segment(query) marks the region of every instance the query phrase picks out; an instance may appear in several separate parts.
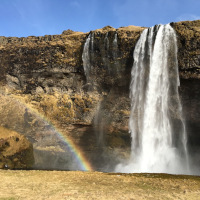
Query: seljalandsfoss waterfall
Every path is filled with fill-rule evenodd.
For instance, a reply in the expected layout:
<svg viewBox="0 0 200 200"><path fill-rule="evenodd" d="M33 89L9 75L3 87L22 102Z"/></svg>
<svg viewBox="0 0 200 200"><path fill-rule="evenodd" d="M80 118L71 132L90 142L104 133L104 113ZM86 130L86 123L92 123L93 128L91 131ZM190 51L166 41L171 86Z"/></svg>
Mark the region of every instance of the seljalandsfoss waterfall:
<svg viewBox="0 0 200 200"><path fill-rule="evenodd" d="M131 112L129 122L129 129L132 137L131 154L130 160L125 164L119 164L116 168L116 172L138 172L161 173L188 174L189 170L187 146L187 138L184 121L182 114L182 108L178 93L179 81L177 54L177 42L175 32L171 26L168 24L166 25L158 25L144 30L139 39L135 47L134 54L134 62L131 74L132 78L130 86ZM176 117L176 122L173 121Z"/></svg>
<svg viewBox="0 0 200 200"><path fill-rule="evenodd" d="M72 170L133 173L162 173L200 175L200 169L200 97L199 93L200 73L200 49L199 45L200 37L199 31L200 21L191 22L175 22L165 25L159 25L149 28L134 26L115 28L108 26L85 33L68 30L59 35L51 36L22 38L0 37L1 49L0 53L2 72L0 76L0 133L0 169L15 169ZM26 149L23 143L22 137L27 138L26 142L31 156L23 156L21 149L26 153ZM12 147L12 155L7 156ZM4 134L6 130L10 135Z"/></svg>

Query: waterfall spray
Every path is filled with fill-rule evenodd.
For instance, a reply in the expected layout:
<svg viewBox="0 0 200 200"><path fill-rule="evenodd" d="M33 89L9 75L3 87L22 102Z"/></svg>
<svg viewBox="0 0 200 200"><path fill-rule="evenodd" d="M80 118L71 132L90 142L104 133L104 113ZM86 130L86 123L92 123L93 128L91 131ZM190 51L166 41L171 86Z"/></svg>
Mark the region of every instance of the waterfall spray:
<svg viewBox="0 0 200 200"><path fill-rule="evenodd" d="M128 164L120 164L116 167L116 171L127 172L142 172L159 173L188 174L189 172L188 166L187 149L186 145L187 141L184 121L182 115L182 107L180 101L178 92L179 80L177 54L177 44L175 30L168 24L151 27L143 31L135 47L134 54L134 62L131 74L132 78L130 87L131 109L129 124L129 128L132 138L132 143L131 156Z"/></svg>

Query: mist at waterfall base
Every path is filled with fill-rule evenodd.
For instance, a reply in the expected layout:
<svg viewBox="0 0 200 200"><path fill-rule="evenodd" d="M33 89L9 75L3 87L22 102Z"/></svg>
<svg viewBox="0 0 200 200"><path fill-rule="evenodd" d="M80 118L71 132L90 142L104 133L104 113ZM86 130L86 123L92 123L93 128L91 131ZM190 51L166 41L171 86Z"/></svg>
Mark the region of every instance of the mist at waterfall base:
<svg viewBox="0 0 200 200"><path fill-rule="evenodd" d="M191 174L189 164L187 146L187 138L184 120L182 114L182 108L179 97L178 88L180 84L179 79L177 55L177 44L175 30L168 24L166 25L160 25L152 27L143 31L135 47L134 54L134 62L131 74L132 78L130 86L131 110L129 125L129 129L132 137L131 154L130 159L126 162L117 165L115 171L129 173L135 172L183 174Z"/></svg>

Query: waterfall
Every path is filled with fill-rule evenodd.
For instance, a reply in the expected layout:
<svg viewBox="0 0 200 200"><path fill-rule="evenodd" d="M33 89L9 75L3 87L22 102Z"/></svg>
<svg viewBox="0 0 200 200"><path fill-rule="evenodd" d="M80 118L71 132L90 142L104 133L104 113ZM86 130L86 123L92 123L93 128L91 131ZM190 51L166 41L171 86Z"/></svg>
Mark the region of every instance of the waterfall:
<svg viewBox="0 0 200 200"><path fill-rule="evenodd" d="M90 47L91 33L88 38L87 38L85 43L84 46L82 57L83 62L83 66L87 82L89 78L90 68L91 68L90 57Z"/></svg>
<svg viewBox="0 0 200 200"><path fill-rule="evenodd" d="M99 44L98 40L95 41L95 33L91 32L85 42L83 50L82 57L84 71L86 78L87 83L93 84L93 81L91 77L92 73L92 71L96 71L98 65L102 65L95 58L95 56L101 56L101 59L104 66L104 69L106 69L108 74L110 74L114 73L112 70L114 69L115 72L119 72L120 64L118 58L119 54L118 41L118 36L117 31L115 34L112 42L110 44L109 40L109 36L108 32L106 33L103 41L103 45ZM99 45L101 48L97 51L97 55L94 48ZM96 66L96 69L93 68L93 66Z"/></svg>
<svg viewBox="0 0 200 200"><path fill-rule="evenodd" d="M186 145L187 141L184 121L182 115L182 108L179 97L178 88L180 84L179 80L177 54L177 44L175 30L168 24L151 27L143 31L135 47L134 54L134 63L132 68L130 89L131 107L131 111L129 123L129 128L132 139L132 144L130 160L125 164L120 164L116 167L116 171L125 172L141 172L158 173L189 174L188 167L187 149Z"/></svg>
<svg viewBox="0 0 200 200"><path fill-rule="evenodd" d="M116 75L119 75L120 64L118 59L119 55L118 40L118 36L117 31L114 36L113 44L112 53L114 64L115 65Z"/></svg>
<svg viewBox="0 0 200 200"><path fill-rule="evenodd" d="M118 55L118 44L117 35L117 31L114 36L113 45L113 53L112 51L114 61L116 62L116 60L118 56L117 53Z"/></svg>
<svg viewBox="0 0 200 200"><path fill-rule="evenodd" d="M118 41L117 36L118 38L117 33L117 31L114 36L113 44L114 48L118 48Z"/></svg>
<svg viewBox="0 0 200 200"><path fill-rule="evenodd" d="M102 110L102 102L100 102L97 107L94 119L94 127L96 138L98 148L99 147L103 147L104 145L104 120Z"/></svg>
<svg viewBox="0 0 200 200"><path fill-rule="evenodd" d="M117 60L119 52L118 43L118 32L105 32L107 33L90 32L85 42L83 49L82 58L84 71L86 78L86 84L89 91L99 87L99 81L97 73L101 72L107 75L116 75L119 70L117 69L120 68L119 61ZM104 147L104 128L107 122L104 118L104 99L102 99L97 106L93 121L94 131L96 138L97 142L97 146L101 148Z"/></svg>
<svg viewBox="0 0 200 200"><path fill-rule="evenodd" d="M105 50L109 50L109 45L108 32L107 32L105 36L104 42Z"/></svg>
<svg viewBox="0 0 200 200"><path fill-rule="evenodd" d="M82 56L83 65L84 71L86 78L87 82L91 81L90 80L90 73L92 69L92 62L94 58L94 33L90 33L84 45Z"/></svg>

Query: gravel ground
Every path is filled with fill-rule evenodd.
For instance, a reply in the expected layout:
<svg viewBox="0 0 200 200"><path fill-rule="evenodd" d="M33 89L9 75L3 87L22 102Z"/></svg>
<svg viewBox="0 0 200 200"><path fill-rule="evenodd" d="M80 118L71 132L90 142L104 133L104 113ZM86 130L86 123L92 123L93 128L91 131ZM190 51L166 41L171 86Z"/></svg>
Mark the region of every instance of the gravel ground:
<svg viewBox="0 0 200 200"><path fill-rule="evenodd" d="M200 200L200 177L190 176L171 175L161 174L121 174L94 172L64 171L27 171L23 170L19 171L4 170L0 170L0 178L1 182L0 189L0 200L19 200L17 199L36 200L45 199L52 200L60 200L65 199L69 200L74 199L88 199L86 200L95 199L107 200L114 199L119 200L123 199L127 200L154 199L158 199L162 200L169 199L189 199Z"/></svg>

